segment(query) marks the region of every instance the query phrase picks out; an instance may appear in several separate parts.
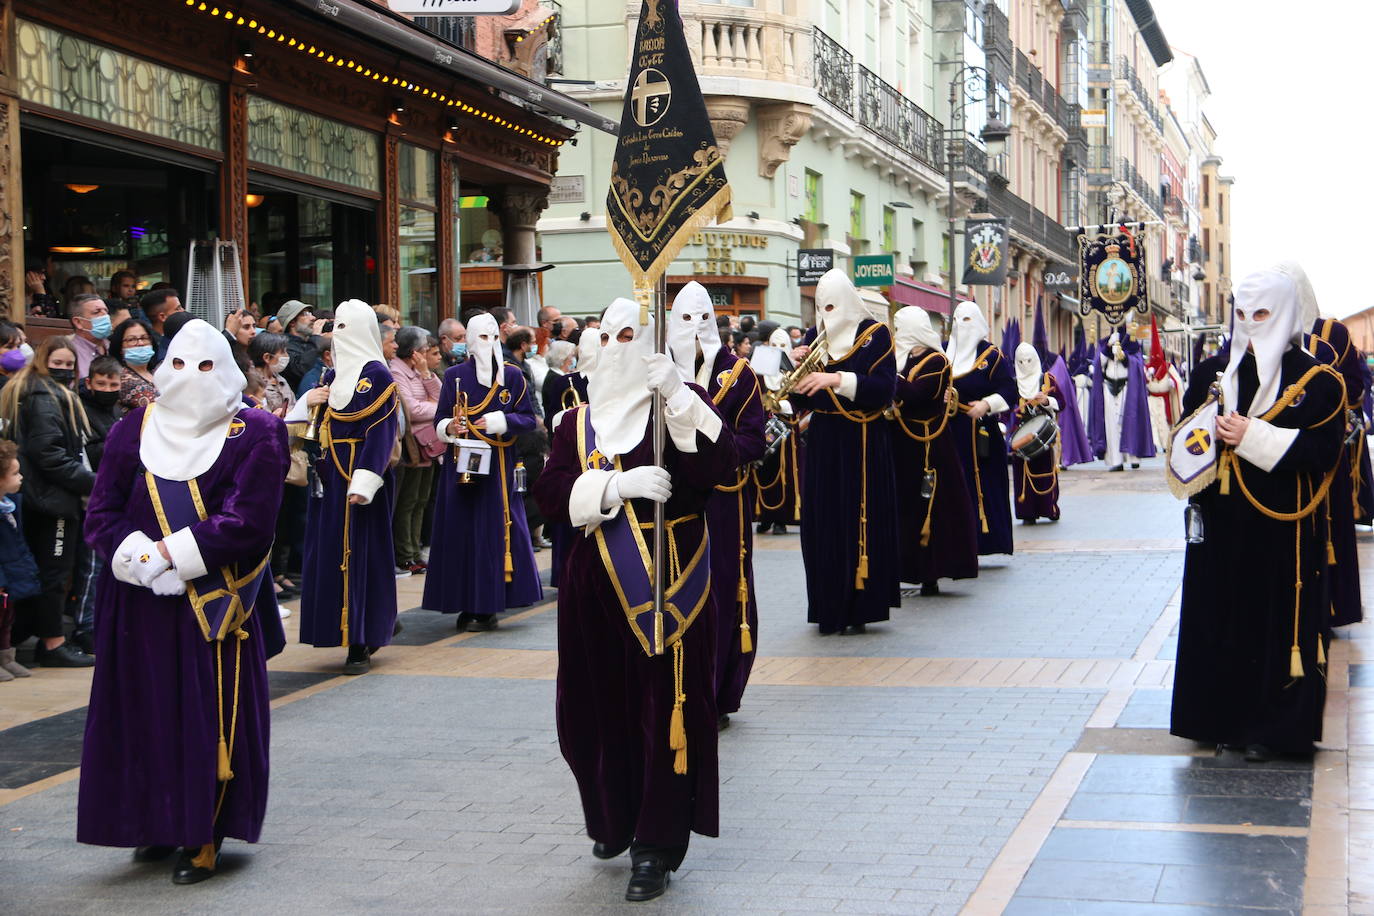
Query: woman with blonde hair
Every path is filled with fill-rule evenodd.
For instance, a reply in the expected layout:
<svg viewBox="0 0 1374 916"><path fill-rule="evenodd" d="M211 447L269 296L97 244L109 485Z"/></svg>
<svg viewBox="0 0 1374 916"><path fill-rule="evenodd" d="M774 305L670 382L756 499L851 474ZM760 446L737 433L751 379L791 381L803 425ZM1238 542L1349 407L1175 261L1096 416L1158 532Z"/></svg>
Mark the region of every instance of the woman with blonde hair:
<svg viewBox="0 0 1374 916"><path fill-rule="evenodd" d="M45 667L86 667L94 664L93 658L64 640L63 609L79 545L83 498L91 493L95 478L84 450L93 433L81 403L74 390L76 353L69 337L48 337L38 345L32 362L14 375L0 392L0 419L5 437L18 443L20 466L24 481L25 510L23 519L26 539L35 558L43 588L41 594L19 603L12 635L16 644L31 635L39 637L34 660Z"/></svg>

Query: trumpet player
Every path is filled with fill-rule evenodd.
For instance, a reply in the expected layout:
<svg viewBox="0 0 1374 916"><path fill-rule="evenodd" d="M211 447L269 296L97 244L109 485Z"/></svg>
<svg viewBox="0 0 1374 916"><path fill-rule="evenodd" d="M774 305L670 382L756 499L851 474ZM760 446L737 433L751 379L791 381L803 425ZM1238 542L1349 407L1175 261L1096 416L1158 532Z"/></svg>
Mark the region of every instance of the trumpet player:
<svg viewBox="0 0 1374 916"><path fill-rule="evenodd" d="M721 343L709 293L700 283L689 282L673 301L667 335L669 350L683 380L697 383L706 393L734 435L738 463L731 481L716 486L706 506L712 589L716 610L716 693L720 728L728 726L730 714L737 711L752 667L758 628L757 604L754 592L752 464L763 456L765 415L758 379L747 360L731 353Z"/></svg>
<svg viewBox="0 0 1374 916"><path fill-rule="evenodd" d="M1014 451L1011 458L1015 517L1027 525L1034 525L1040 517L1057 522L1060 512L1058 504L1059 488L1056 448L1052 446L1028 460ZM1017 443L1017 434L1033 417L1045 414L1057 415L1066 403L1066 393L1062 391L1053 376L1043 370L1039 354L1033 344L1022 342L1015 350L1015 366L1018 402L1013 414L1012 441Z"/></svg>
<svg viewBox="0 0 1374 916"><path fill-rule="evenodd" d="M787 526L800 523L801 501L801 473L803 446L799 432L800 419L784 398L770 414L778 423L768 422L787 432L781 442L776 444L752 470L754 476L756 533L787 534ZM763 387L775 401L786 373L793 367L785 355L783 361L784 369L777 374L762 376ZM769 346L788 351L792 348L791 339L786 329L780 327L773 330L768 339Z"/></svg>
<svg viewBox="0 0 1374 916"><path fill-rule="evenodd" d="M938 595L940 578L972 578L978 575L978 554L973 509L951 432L951 421L958 408L957 392L952 388L950 362L941 349L941 341L924 309L908 305L894 315L895 347L902 366L896 381L896 402L892 415L892 439L899 508L902 581L920 583L922 596Z"/></svg>
<svg viewBox="0 0 1374 916"><path fill-rule="evenodd" d="M799 364L791 398L794 410L812 410L802 501L801 543L808 590L808 622L818 624L821 635L864 632L867 624L888 619L888 608L900 604L897 546L890 533L897 529L895 481L889 425L882 417L893 402L896 368L890 329L869 317L858 292L845 273L833 268L818 281L815 298L820 327L806 332L805 344L792 352ZM825 350L811 350L823 333Z"/></svg>
<svg viewBox="0 0 1374 916"><path fill-rule="evenodd" d="M543 598L521 495L513 446L517 435L535 430L538 421L525 377L518 367L502 361L498 325L490 314L475 316L467 325L468 360L446 370L436 410L436 432L450 445L441 466L434 513L431 559L427 572L422 607L457 616L458 632L495 629L498 615L508 608L532 605Z"/></svg>

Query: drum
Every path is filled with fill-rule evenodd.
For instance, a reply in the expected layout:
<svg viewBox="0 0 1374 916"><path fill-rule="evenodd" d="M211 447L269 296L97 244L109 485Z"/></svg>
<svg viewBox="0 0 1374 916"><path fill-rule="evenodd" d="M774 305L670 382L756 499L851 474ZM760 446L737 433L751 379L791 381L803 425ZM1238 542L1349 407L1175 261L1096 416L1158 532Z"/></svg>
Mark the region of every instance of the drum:
<svg viewBox="0 0 1374 916"><path fill-rule="evenodd" d="M1048 413L1037 413L1018 426L1012 436L1010 445L1013 453L1026 461L1030 461L1050 451L1054 446L1058 433L1058 428L1052 415Z"/></svg>

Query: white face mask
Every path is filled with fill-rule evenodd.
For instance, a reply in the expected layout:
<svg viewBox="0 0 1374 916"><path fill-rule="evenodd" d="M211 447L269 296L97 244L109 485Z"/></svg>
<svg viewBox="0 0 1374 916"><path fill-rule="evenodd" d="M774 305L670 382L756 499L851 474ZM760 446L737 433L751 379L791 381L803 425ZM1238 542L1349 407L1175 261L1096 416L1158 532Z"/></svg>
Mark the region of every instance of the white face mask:
<svg viewBox="0 0 1374 916"><path fill-rule="evenodd" d="M474 361L478 383L484 386L490 386L500 368L500 343L499 330L495 318L489 314L483 314L472 318L467 327L467 339L469 358Z"/></svg>
<svg viewBox="0 0 1374 916"><path fill-rule="evenodd" d="M668 321L668 349L684 380L694 380L697 350L700 345L704 369L710 373L721 345L713 307L707 290L700 284L694 281L687 284L674 299Z"/></svg>
<svg viewBox="0 0 1374 916"><path fill-rule="evenodd" d="M621 455L633 449L644 438L648 423L651 395L645 383L644 358L654 352L654 332L652 315L647 325L639 325L639 306L633 300L617 299L607 309L602 322L603 329L610 337L598 356L595 373L589 379L589 399L592 425L596 434L597 446L607 457ZM628 342L616 339L623 328L630 328L634 335Z"/></svg>

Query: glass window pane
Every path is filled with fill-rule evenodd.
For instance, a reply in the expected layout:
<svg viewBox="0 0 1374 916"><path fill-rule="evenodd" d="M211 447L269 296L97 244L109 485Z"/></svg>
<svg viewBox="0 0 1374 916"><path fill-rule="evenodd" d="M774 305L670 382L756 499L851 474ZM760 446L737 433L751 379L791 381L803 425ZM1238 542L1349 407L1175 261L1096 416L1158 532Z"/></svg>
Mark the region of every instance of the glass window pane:
<svg viewBox="0 0 1374 916"><path fill-rule="evenodd" d="M435 236L435 215L433 211L403 206L400 211L400 301L395 305L401 313L403 324L431 328L437 326L437 250Z"/></svg>
<svg viewBox="0 0 1374 916"><path fill-rule="evenodd" d="M487 208L488 198L484 196L460 197L460 242L461 262L467 264L501 264L503 259L502 234L499 215Z"/></svg>
<svg viewBox="0 0 1374 916"><path fill-rule="evenodd" d="M248 157L250 161L298 173L342 185L380 193L380 144L378 135L361 129L253 95L248 96Z"/></svg>
<svg viewBox="0 0 1374 916"><path fill-rule="evenodd" d="M398 148L398 164L399 196L401 200L423 206L433 207L437 206L437 155L429 150L406 143L399 143Z"/></svg>

